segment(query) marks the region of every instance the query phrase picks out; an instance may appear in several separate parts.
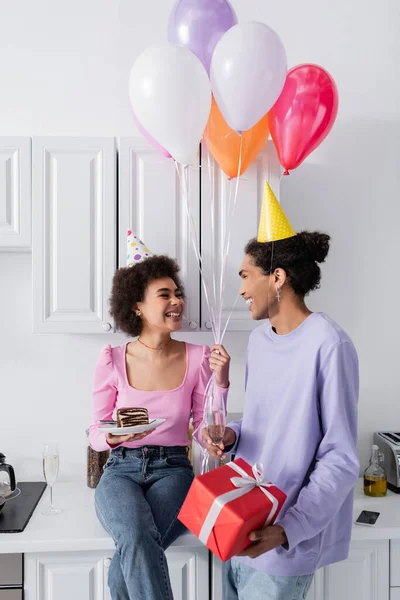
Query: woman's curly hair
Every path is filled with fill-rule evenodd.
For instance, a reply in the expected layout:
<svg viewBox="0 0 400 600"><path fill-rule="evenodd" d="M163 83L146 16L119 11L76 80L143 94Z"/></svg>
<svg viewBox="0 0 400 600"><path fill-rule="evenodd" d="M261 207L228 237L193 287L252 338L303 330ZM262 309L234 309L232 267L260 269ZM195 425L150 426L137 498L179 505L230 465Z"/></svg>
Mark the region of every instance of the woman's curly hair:
<svg viewBox="0 0 400 600"><path fill-rule="evenodd" d="M136 303L144 300L146 290L150 282L154 280L167 277L172 279L184 297L184 289L180 278L178 274L180 269L176 262L168 256L159 255L149 257L142 262L130 267L124 267L117 270L114 275L110 303L110 314L114 319L118 329L133 337L140 335L143 326L142 321L136 314L133 308Z"/></svg>
<svg viewBox="0 0 400 600"><path fill-rule="evenodd" d="M321 270L317 263L324 262L329 251L330 241L330 236L324 233L303 231L292 237L274 242L261 243L254 239L245 246L245 253L251 256L256 266L260 267L265 275L271 275L277 268L281 268L286 272L289 283L296 295L303 297L320 286Z"/></svg>

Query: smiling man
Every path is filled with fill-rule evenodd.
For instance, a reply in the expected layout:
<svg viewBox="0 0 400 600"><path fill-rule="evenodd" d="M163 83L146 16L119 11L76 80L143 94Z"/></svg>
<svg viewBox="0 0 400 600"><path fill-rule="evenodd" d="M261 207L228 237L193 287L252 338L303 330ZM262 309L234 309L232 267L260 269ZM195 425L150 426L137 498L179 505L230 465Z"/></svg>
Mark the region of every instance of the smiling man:
<svg viewBox="0 0 400 600"><path fill-rule="evenodd" d="M248 347L246 374L246 397L243 418L227 427L223 443L217 450L206 440L210 454L221 455L228 450L252 464L262 462L267 479L272 481L287 494L287 500L276 524L251 534L252 545L239 556L224 564L224 600L299 600L305 598L315 570L323 566L345 559L348 554L352 524L353 489L360 471L356 449L357 433L357 406L359 381L357 353L349 337L333 320L323 313L312 313L305 304L305 297L320 284L321 273L318 263L324 262L329 250L329 235L304 232L295 234L267 183L258 239L248 242L240 272L242 283L240 293L247 303L254 320L268 319L251 334Z"/></svg>

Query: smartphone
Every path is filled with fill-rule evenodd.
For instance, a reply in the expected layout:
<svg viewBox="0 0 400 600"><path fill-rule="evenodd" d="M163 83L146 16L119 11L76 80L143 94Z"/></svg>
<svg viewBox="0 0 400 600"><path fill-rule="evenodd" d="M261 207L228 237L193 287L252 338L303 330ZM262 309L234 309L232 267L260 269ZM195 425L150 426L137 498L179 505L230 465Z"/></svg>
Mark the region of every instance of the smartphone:
<svg viewBox="0 0 400 600"><path fill-rule="evenodd" d="M355 522L355 524L359 525L370 526L374 526L380 514L379 512L369 511L363 510L360 514Z"/></svg>

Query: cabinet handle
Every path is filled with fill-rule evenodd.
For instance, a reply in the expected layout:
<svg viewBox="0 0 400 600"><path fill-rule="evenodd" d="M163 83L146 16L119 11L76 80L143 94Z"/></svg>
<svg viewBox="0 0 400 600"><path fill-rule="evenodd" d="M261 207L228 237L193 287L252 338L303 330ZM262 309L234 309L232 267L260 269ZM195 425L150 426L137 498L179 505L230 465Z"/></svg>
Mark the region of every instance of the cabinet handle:
<svg viewBox="0 0 400 600"><path fill-rule="evenodd" d="M107 332L111 330L112 329L112 325L109 323L103 323L102 326L103 330Z"/></svg>
<svg viewBox="0 0 400 600"><path fill-rule="evenodd" d="M211 330L212 328L212 323L210 322L206 322L205 325L206 329Z"/></svg>
<svg viewBox="0 0 400 600"><path fill-rule="evenodd" d="M189 325L190 329L194 330L198 328L198 326L197 322L193 321L190 321Z"/></svg>
<svg viewBox="0 0 400 600"><path fill-rule="evenodd" d="M105 558L104 561L104 566L105 568L109 568L111 563L111 558Z"/></svg>

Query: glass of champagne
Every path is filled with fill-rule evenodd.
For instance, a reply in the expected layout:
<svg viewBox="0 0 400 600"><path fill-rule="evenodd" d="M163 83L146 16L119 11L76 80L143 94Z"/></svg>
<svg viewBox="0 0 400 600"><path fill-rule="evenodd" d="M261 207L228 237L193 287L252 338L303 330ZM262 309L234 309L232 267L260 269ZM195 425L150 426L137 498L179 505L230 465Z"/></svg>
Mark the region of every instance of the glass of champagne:
<svg viewBox="0 0 400 600"><path fill-rule="evenodd" d="M42 515L57 515L61 513L61 510L54 507L53 504L53 487L57 479L59 470L59 453L57 444L45 444L43 452L43 471L44 477L50 489L50 505L42 511Z"/></svg>
<svg viewBox="0 0 400 600"><path fill-rule="evenodd" d="M213 386L212 395L208 398L209 402L207 414L207 430L213 445L217 446L222 443L225 431L226 423L226 413L224 401L219 390L216 386Z"/></svg>

